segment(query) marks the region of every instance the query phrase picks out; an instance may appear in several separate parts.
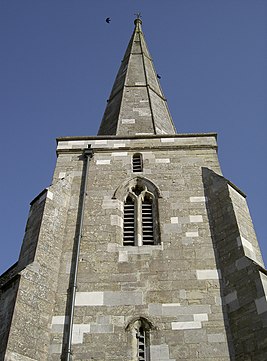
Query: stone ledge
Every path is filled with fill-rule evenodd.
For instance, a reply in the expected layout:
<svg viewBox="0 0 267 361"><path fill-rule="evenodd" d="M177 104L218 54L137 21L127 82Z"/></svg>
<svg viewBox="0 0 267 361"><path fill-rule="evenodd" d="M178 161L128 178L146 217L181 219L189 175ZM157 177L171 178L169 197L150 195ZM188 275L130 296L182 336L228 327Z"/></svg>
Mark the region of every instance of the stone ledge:
<svg viewBox="0 0 267 361"><path fill-rule="evenodd" d="M118 147L120 151L123 147L123 150L128 151L133 151L137 148L139 151L149 151L154 150L152 151L185 150L208 149L213 149L217 150L219 146L215 145L203 144L197 144L185 145L187 144L180 145L176 145L172 143L172 144L168 146L164 145L156 144L158 145L144 146L136 145L129 147L130 146ZM57 155L60 154L66 154L70 153L79 154L83 154L84 149L87 149L86 145L85 147L81 148L58 148L56 151ZM99 152L105 152L103 153L111 152L109 153L114 152L115 148L116 147L111 148L109 147L97 148L93 147L95 153Z"/></svg>
<svg viewBox="0 0 267 361"><path fill-rule="evenodd" d="M182 133L167 135L159 134L161 135L153 135L149 136L147 135L141 136L143 135L131 136L132 135L124 136L109 135L91 136L69 136L57 137L56 139L57 143L60 141L64 141L85 140L106 140L135 139L148 139L169 138L174 138L195 137L204 137L208 136L217 138L217 133L213 132L209 132L211 133Z"/></svg>

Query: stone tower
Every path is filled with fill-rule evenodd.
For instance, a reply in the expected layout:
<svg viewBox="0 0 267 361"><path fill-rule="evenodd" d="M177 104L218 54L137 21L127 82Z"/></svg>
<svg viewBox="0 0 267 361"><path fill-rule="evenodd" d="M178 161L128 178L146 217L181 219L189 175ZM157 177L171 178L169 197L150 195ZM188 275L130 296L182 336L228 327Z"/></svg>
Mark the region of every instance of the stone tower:
<svg viewBox="0 0 267 361"><path fill-rule="evenodd" d="M79 361L83 360L108 361L245 361L263 361L267 359L267 273L264 267L244 195L236 186L222 176L217 156L216 134L177 134L175 129L148 50L141 27L141 20L137 17L134 30L117 76L103 117L98 136L71 137L59 138L57 150L58 158L52 185L43 191L32 201L24 239L18 262L1 276L0 331L0 361Z"/></svg>

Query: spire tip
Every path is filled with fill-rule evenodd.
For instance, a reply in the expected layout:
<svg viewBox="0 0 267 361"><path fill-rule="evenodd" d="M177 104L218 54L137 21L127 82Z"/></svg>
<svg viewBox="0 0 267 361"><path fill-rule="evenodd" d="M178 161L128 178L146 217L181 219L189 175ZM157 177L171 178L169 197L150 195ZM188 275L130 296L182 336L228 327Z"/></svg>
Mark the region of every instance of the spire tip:
<svg viewBox="0 0 267 361"><path fill-rule="evenodd" d="M136 17L135 21L134 19L134 24L137 25L138 24L142 24L141 16L141 12L136 13L138 14L134 14Z"/></svg>

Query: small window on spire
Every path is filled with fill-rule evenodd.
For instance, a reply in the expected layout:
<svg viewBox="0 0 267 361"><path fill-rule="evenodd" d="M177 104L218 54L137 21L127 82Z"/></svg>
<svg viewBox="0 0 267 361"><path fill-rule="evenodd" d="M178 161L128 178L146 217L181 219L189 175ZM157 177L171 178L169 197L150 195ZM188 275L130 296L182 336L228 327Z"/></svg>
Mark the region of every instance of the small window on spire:
<svg viewBox="0 0 267 361"><path fill-rule="evenodd" d="M133 155L132 162L133 172L141 172L143 171L143 167L142 156L140 153L137 153Z"/></svg>

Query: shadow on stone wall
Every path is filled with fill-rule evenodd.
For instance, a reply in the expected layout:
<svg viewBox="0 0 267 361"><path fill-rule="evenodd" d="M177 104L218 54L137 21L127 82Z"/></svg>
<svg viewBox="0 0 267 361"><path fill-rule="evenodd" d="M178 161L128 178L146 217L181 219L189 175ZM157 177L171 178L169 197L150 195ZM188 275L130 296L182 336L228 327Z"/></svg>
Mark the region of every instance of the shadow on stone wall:
<svg viewBox="0 0 267 361"><path fill-rule="evenodd" d="M250 223L249 214L244 212L246 216L237 220L236 211L240 212L240 204L236 204L230 193L229 189L234 189L239 192L241 197L244 196L241 191L225 178L206 168L202 168L202 174L205 193L207 200L206 204L217 267L221 271L220 288L222 300L222 307L224 319L231 359L237 361L262 361L266 359L267 351L267 310L266 295L267 287L265 291L264 282L267 286L267 273L262 267L247 256L245 248L240 240L242 237L240 227L245 227Z"/></svg>
<svg viewBox="0 0 267 361"><path fill-rule="evenodd" d="M10 327L11 323L14 309L20 280L20 277L17 273L0 287L0 360L3 360L5 355L9 335ZM8 272L11 273L14 268L17 264L17 263L13 266L3 274L3 279Z"/></svg>
<svg viewBox="0 0 267 361"><path fill-rule="evenodd" d="M226 222L231 229L230 233L230 237L234 239L238 234L235 229L236 220L231 205L227 196L227 182L223 177L218 175L208 168L202 168L202 175L205 195L207 200L206 205L208 218L215 256L217 269L220 270L221 275L220 282L220 291L222 302L222 308L226 333L230 356L232 361L235 361L235 354L232 335L229 322L227 308L224 302L225 292L225 281L224 268L221 261L225 258L222 249L225 245L226 239L228 237L226 228L224 230L224 223Z"/></svg>

